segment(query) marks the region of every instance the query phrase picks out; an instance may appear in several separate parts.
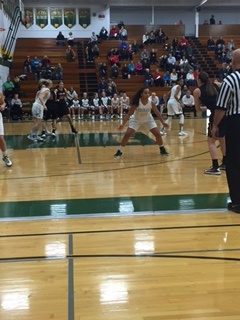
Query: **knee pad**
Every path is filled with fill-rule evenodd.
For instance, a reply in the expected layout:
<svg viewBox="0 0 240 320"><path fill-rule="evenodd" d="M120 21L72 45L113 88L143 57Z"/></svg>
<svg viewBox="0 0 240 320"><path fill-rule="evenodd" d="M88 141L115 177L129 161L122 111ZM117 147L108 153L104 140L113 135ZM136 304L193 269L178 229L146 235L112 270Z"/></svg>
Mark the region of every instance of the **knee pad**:
<svg viewBox="0 0 240 320"><path fill-rule="evenodd" d="M185 115L181 114L179 116L179 124L182 124L183 126L184 122L184 116Z"/></svg>
<svg viewBox="0 0 240 320"><path fill-rule="evenodd" d="M167 120L164 122L170 126L172 121L172 116L168 116Z"/></svg>

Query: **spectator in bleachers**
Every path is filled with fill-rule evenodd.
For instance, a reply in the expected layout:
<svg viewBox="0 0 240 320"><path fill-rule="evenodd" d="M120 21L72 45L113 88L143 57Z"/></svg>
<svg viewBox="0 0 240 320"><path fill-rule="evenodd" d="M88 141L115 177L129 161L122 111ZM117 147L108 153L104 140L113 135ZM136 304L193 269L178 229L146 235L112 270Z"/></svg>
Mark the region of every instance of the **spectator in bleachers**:
<svg viewBox="0 0 240 320"><path fill-rule="evenodd" d="M94 33L96 32L92 32L90 39L90 42L93 44L97 44L98 42L98 38L96 34Z"/></svg>
<svg viewBox="0 0 240 320"><path fill-rule="evenodd" d="M135 70L137 75L142 75L143 73L143 68L142 64L140 60L138 60L138 61L135 65Z"/></svg>
<svg viewBox="0 0 240 320"><path fill-rule="evenodd" d="M124 61L122 60L127 60L128 58L128 52L126 48L124 47L122 47L119 51L119 60Z"/></svg>
<svg viewBox="0 0 240 320"><path fill-rule="evenodd" d="M107 83L106 83L104 78L102 76L101 80L98 85L98 93L101 97L102 92L104 91L106 92L108 88L108 87Z"/></svg>
<svg viewBox="0 0 240 320"><path fill-rule="evenodd" d="M228 76L228 71L227 64L225 61L223 64L222 62L222 66L219 70L218 73L218 77L221 82L224 81L222 80Z"/></svg>
<svg viewBox="0 0 240 320"><path fill-rule="evenodd" d="M129 79L131 77L129 72L127 64L125 63L122 68L122 79Z"/></svg>
<svg viewBox="0 0 240 320"><path fill-rule="evenodd" d="M172 71L173 67L174 67L176 62L176 58L170 53L168 56L166 64L166 69L170 72Z"/></svg>
<svg viewBox="0 0 240 320"><path fill-rule="evenodd" d="M228 44L227 46L227 50L231 49L229 50L235 50L235 45L233 39L231 39Z"/></svg>
<svg viewBox="0 0 240 320"><path fill-rule="evenodd" d="M113 78L108 78L108 87L111 86L113 94L116 93L117 93L117 87L116 83L111 79Z"/></svg>
<svg viewBox="0 0 240 320"><path fill-rule="evenodd" d="M194 117L197 118L197 114L195 106L195 103L193 95L192 96L190 90L188 90L184 96L183 96L181 100L182 100L182 104L184 105L183 111L183 115L186 116L186 113L190 112L194 112Z"/></svg>
<svg viewBox="0 0 240 320"><path fill-rule="evenodd" d="M92 49L92 57L94 58L98 57L96 58L99 58L99 48L97 44L95 43Z"/></svg>
<svg viewBox="0 0 240 320"><path fill-rule="evenodd" d="M145 85L146 87L151 86L153 85L154 81L154 80L151 74L150 69L146 68L145 71L144 77Z"/></svg>
<svg viewBox="0 0 240 320"><path fill-rule="evenodd" d="M164 86L166 87L171 86L170 72L168 71L166 71L162 78Z"/></svg>
<svg viewBox="0 0 240 320"><path fill-rule="evenodd" d="M139 45L138 45L136 40L135 39L132 45L132 49L134 54L137 54L139 51Z"/></svg>
<svg viewBox="0 0 240 320"><path fill-rule="evenodd" d="M168 98L167 93L165 93L161 96L163 97L160 97L159 102L159 111L161 114L166 110L167 112L167 104Z"/></svg>
<svg viewBox="0 0 240 320"><path fill-rule="evenodd" d="M221 47L224 51L225 49L225 42L222 36L216 41L216 46L221 45Z"/></svg>
<svg viewBox="0 0 240 320"><path fill-rule="evenodd" d="M162 76L158 68L157 68L154 73L153 76L154 83L156 87L161 86L163 85L162 80Z"/></svg>
<svg viewBox="0 0 240 320"><path fill-rule="evenodd" d="M142 49L144 50L141 52L140 59L142 63L143 61L144 60L150 61L149 60L149 54L147 50L146 49Z"/></svg>
<svg viewBox="0 0 240 320"><path fill-rule="evenodd" d="M100 31L99 36L100 39L103 40L107 40L108 36L108 32L105 28L104 26L103 26Z"/></svg>
<svg viewBox="0 0 240 320"><path fill-rule="evenodd" d="M131 60L128 65L128 71L131 76L134 75L135 75L135 66L132 60Z"/></svg>
<svg viewBox="0 0 240 320"><path fill-rule="evenodd" d="M179 41L177 37L174 37L173 41L172 39L172 46L174 50L178 47L178 43Z"/></svg>
<svg viewBox="0 0 240 320"><path fill-rule="evenodd" d="M12 120L22 119L22 102L19 98L19 95L16 93L11 101L10 114Z"/></svg>
<svg viewBox="0 0 240 320"><path fill-rule="evenodd" d="M228 49L226 52L226 62L229 63L232 61L232 55L234 51L233 49Z"/></svg>
<svg viewBox="0 0 240 320"><path fill-rule="evenodd" d="M196 86L197 84L197 82L194 76L193 70L191 68L188 73L186 75L186 79L187 85L188 87L192 86Z"/></svg>
<svg viewBox="0 0 240 320"><path fill-rule="evenodd" d="M127 31L124 25L122 25L119 31L119 39L123 40L127 40L128 36L127 35Z"/></svg>
<svg viewBox="0 0 240 320"><path fill-rule="evenodd" d="M69 44L68 47L66 50L66 58L68 62L71 62L75 60L76 55L73 49Z"/></svg>
<svg viewBox="0 0 240 320"><path fill-rule="evenodd" d="M133 58L133 52L134 54L132 46L130 43L127 49L127 55L129 60L132 60Z"/></svg>
<svg viewBox="0 0 240 320"><path fill-rule="evenodd" d="M180 48L181 53L187 55L188 53L189 42L188 41L185 37L186 36L181 36L183 37L179 40L178 44L179 50Z"/></svg>
<svg viewBox="0 0 240 320"><path fill-rule="evenodd" d="M215 56L214 54L215 59L221 61L224 51L222 46L220 45L222 44L218 44L215 49Z"/></svg>
<svg viewBox="0 0 240 320"><path fill-rule="evenodd" d="M102 78L107 78L108 76L108 71L106 63L102 63L99 68L99 77Z"/></svg>
<svg viewBox="0 0 240 320"><path fill-rule="evenodd" d="M13 97L15 93L15 88L14 84L11 80L10 76L8 76L6 81L3 84L3 95L4 95L6 99L10 98L14 98Z"/></svg>
<svg viewBox="0 0 240 320"><path fill-rule="evenodd" d="M38 56L34 56L33 60L31 62L31 68L33 73L35 73L35 71L38 67L40 63L40 60L36 57Z"/></svg>
<svg viewBox="0 0 240 320"><path fill-rule="evenodd" d="M41 61L42 67L46 68L48 64L49 66L51 62L50 59L46 56L48 55L44 55L43 59Z"/></svg>
<svg viewBox="0 0 240 320"><path fill-rule="evenodd" d="M59 32L59 34L58 34L56 39L56 43L57 47L59 45L65 46L65 38L63 34L61 33L63 32Z"/></svg>
<svg viewBox="0 0 240 320"><path fill-rule="evenodd" d="M152 30L149 34L149 42L151 46L153 44L156 43L156 36L154 31Z"/></svg>
<svg viewBox="0 0 240 320"><path fill-rule="evenodd" d="M143 34L142 39L142 43L143 45L147 45L150 44L150 40L149 37L148 32L145 32L145 34Z"/></svg>
<svg viewBox="0 0 240 320"><path fill-rule="evenodd" d="M54 71L53 78L57 80L63 80L63 68L61 64L62 63L58 63L57 67L55 67Z"/></svg>
<svg viewBox="0 0 240 320"><path fill-rule="evenodd" d="M30 73L32 72L31 65L31 61L30 56L27 56L26 59L23 64L23 71L25 74Z"/></svg>
<svg viewBox="0 0 240 320"><path fill-rule="evenodd" d="M189 58L189 63L191 67L195 70L195 69L199 68L198 65L198 63L196 58L193 54L193 56Z"/></svg>
<svg viewBox="0 0 240 320"><path fill-rule="evenodd" d="M111 30L110 28L110 32L109 39L112 40L117 40L118 38L118 28L117 30L116 26L112 26Z"/></svg>
<svg viewBox="0 0 240 320"><path fill-rule="evenodd" d="M214 51L216 46L215 43L215 41L214 41L212 36L211 35L207 41L207 50L210 51Z"/></svg>
<svg viewBox="0 0 240 320"><path fill-rule="evenodd" d="M73 36L73 33L71 32L70 31L67 38L67 42L68 46L72 46L70 47L74 46L75 42L75 40Z"/></svg>
<svg viewBox="0 0 240 320"><path fill-rule="evenodd" d="M164 32L160 26L159 30L156 30L156 42L159 44L165 43L166 39L166 36Z"/></svg>
<svg viewBox="0 0 240 320"><path fill-rule="evenodd" d="M111 77L115 79L117 79L119 74L119 68L115 62L111 67Z"/></svg>
<svg viewBox="0 0 240 320"><path fill-rule="evenodd" d="M162 55L159 59L159 67L163 69L165 72L167 69L167 62L168 56L166 55Z"/></svg>
<svg viewBox="0 0 240 320"><path fill-rule="evenodd" d="M180 60L179 64L180 68L184 68L185 64L188 63L188 60L184 54Z"/></svg>
<svg viewBox="0 0 240 320"><path fill-rule="evenodd" d="M145 58L142 62L142 68L144 72L146 69L150 69L150 64L148 60L146 59Z"/></svg>
<svg viewBox="0 0 240 320"><path fill-rule="evenodd" d="M216 22L215 21L214 15L211 15L210 21L210 25L215 25Z"/></svg>
<svg viewBox="0 0 240 320"><path fill-rule="evenodd" d="M159 111L159 99L157 95L156 96L156 92L152 92L149 98L149 100L153 102L156 106L158 109Z"/></svg>
<svg viewBox="0 0 240 320"><path fill-rule="evenodd" d="M150 64L153 64L151 65L156 64L157 64L157 54L154 48L153 47L150 53Z"/></svg>

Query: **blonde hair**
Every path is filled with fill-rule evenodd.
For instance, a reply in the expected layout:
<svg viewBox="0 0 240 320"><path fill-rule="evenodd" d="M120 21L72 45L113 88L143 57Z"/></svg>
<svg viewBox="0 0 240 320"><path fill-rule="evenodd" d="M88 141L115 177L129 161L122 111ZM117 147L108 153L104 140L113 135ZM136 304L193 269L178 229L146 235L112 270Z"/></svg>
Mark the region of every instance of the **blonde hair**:
<svg viewBox="0 0 240 320"><path fill-rule="evenodd" d="M49 79L45 79L43 78L39 80L38 87L41 88L42 86L46 86L47 87L52 84L52 81Z"/></svg>

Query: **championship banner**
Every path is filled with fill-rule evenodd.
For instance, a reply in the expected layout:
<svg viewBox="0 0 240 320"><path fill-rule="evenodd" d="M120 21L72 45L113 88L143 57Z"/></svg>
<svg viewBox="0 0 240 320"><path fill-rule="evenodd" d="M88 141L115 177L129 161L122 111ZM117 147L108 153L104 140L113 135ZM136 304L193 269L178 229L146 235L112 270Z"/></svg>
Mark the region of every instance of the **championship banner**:
<svg viewBox="0 0 240 320"><path fill-rule="evenodd" d="M57 28L63 24L62 13L62 8L50 8L50 15L51 25L55 28Z"/></svg>
<svg viewBox="0 0 240 320"><path fill-rule="evenodd" d="M38 25L41 29L45 28L48 23L48 9L46 8L37 8L35 9L36 15L36 25Z"/></svg>
<svg viewBox="0 0 240 320"><path fill-rule="evenodd" d="M79 23L83 28L87 28L91 23L91 12L90 8L79 8Z"/></svg>
<svg viewBox="0 0 240 320"><path fill-rule="evenodd" d="M67 27L71 29L72 27L76 25L76 10L73 8L64 8L64 23Z"/></svg>

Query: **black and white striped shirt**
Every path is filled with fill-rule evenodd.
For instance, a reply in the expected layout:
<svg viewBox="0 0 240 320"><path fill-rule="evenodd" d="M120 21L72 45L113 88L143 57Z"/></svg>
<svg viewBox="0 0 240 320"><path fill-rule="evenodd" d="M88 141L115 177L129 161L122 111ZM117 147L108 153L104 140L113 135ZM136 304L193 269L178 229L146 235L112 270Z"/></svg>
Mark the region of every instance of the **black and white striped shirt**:
<svg viewBox="0 0 240 320"><path fill-rule="evenodd" d="M227 112L226 113L227 116L240 115L240 70L236 70L236 71L227 76L223 81L220 90L217 100L216 105L218 109L223 109Z"/></svg>

